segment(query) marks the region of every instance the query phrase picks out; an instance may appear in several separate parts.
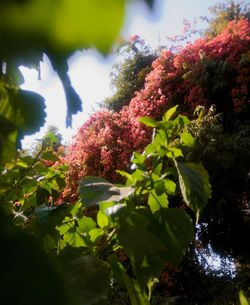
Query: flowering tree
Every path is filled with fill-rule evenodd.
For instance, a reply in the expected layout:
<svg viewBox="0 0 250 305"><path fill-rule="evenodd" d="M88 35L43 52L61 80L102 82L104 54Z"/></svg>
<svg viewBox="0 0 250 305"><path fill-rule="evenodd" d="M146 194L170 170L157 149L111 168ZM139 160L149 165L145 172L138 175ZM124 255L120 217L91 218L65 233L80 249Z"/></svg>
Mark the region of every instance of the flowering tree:
<svg viewBox="0 0 250 305"><path fill-rule="evenodd" d="M183 112L191 114L199 104L208 108L214 103L219 112L230 113L245 113L249 106L248 102L249 98L248 86L249 80L249 44L250 36L248 19L242 19L229 22L227 27L218 35L211 39L207 37L198 39L193 43L188 45L177 53L166 50L152 63L152 71L147 75L144 88L135 95L128 106L123 107L120 112L114 113L104 110L94 114L79 130L72 145L68 147L68 152L64 161L69 165L68 184L64 195L73 194L74 199L77 192L79 179L87 175L99 175L115 181L119 181L119 177L116 172L117 169L127 169L133 151L141 151L151 141L151 131L137 120L144 115L158 120L167 108L175 104L179 104Z"/></svg>

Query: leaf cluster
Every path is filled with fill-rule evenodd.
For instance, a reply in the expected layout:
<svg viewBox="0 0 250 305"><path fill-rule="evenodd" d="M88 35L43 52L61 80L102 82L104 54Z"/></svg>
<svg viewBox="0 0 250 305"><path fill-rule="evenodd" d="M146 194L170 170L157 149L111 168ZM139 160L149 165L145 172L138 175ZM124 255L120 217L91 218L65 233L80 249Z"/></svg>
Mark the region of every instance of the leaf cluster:
<svg viewBox="0 0 250 305"><path fill-rule="evenodd" d="M154 52L147 46L144 43L138 36L134 41L129 41L125 43L121 44L116 54L116 56L121 60L113 66L113 70L111 74L111 80L112 87L115 91L114 96L109 97L102 102L100 105L110 110L117 112L121 110L123 106L128 105L131 99L134 97L135 93L143 88L145 80L145 78L152 68L151 67L152 62L156 59L156 52Z"/></svg>
<svg viewBox="0 0 250 305"><path fill-rule="evenodd" d="M79 198L81 202L76 202L69 214L57 228L60 235L58 250L61 256L71 248L76 249L79 256L78 263L83 262L88 259L89 255L95 260L95 264L104 264L108 277L102 285L103 289L107 289L110 276L120 283L121 287L126 287L131 303L135 305L149 304L154 287L166 263L175 266L179 264L183 257L194 236L194 230L191 218L185 210L170 207L171 198L178 195L194 215L198 216L205 206L211 194L209 179L206 171L201 164L194 163L185 161L188 151L195 145L195 141L191 134L186 129L190 122L185 116L175 116L176 106L165 114L162 121L158 122L148 118L142 118L141 122L146 125L155 128L155 134L151 143L147 146L142 154L134 153L132 160L133 173L119 171L127 180L126 185L115 185L102 178L94 177L84 177L80 182ZM83 288L86 279L83 279L81 285ZM94 272L91 277L96 277ZM82 291L81 296L86 292ZM81 268L85 268L83 263ZM91 291L96 288L92 287Z"/></svg>

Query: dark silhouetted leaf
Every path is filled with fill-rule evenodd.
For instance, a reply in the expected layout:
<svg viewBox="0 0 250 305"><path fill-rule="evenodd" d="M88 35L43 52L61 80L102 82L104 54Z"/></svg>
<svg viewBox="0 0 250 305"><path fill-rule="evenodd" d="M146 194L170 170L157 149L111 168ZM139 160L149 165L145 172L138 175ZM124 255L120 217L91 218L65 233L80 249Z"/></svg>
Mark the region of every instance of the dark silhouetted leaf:
<svg viewBox="0 0 250 305"><path fill-rule="evenodd" d="M22 90L11 90L9 93L9 98L4 100L0 104L0 115L14 125L18 129L19 137L21 139L24 135L28 135L36 132L44 125L46 115L45 111L45 107L44 98L38 94L30 91Z"/></svg>
<svg viewBox="0 0 250 305"><path fill-rule="evenodd" d="M1 252L0 256L1 260L0 285L0 303L7 305L17 304L22 305L45 305L72 305L76 304L69 298L68 292L62 279L57 272L57 269L50 259L46 255L43 250L31 237L26 235L15 227L7 217L0 210L0 236Z"/></svg>
<svg viewBox="0 0 250 305"><path fill-rule="evenodd" d="M194 236L193 225L191 219L186 212L177 209L171 208L161 209L159 211L155 212L154 216L158 223L152 222L152 230L167 247L167 253L165 259L172 264L175 265L179 264L184 255L186 250Z"/></svg>
<svg viewBox="0 0 250 305"><path fill-rule="evenodd" d="M70 79L67 73L68 73L68 68L67 57L57 56L53 54L50 54L49 57L51 61L52 65L54 69L57 73L62 83L65 95L67 106L66 127L71 127L72 125L72 115L77 113L78 111L82 111L82 103L80 98L72 86L71 83Z"/></svg>
<svg viewBox="0 0 250 305"><path fill-rule="evenodd" d="M103 261L95 258L92 256L83 256L75 259L66 265L65 272L67 274L68 286L72 291L78 300L78 304L91 305L95 304L106 298L108 293L110 282L110 272L109 265Z"/></svg>
<svg viewBox="0 0 250 305"><path fill-rule="evenodd" d="M16 153L16 149L17 137L18 133L16 128L15 125L10 122L4 118L5 117L0 116L0 165L4 165L6 163L10 161L15 157Z"/></svg>

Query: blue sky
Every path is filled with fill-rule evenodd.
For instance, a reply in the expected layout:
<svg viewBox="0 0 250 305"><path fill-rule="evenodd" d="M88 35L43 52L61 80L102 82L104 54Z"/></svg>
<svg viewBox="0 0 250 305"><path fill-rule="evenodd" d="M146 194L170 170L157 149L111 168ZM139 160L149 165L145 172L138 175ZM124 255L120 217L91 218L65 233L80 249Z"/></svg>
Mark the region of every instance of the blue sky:
<svg viewBox="0 0 250 305"><path fill-rule="evenodd" d="M49 125L56 125L60 130L66 142L69 142L72 137L93 111L97 110L98 108L96 103L102 101L106 97L111 95L110 80L109 76L114 62L114 56L109 56L105 58L95 50L86 50L82 52L78 52L69 60L70 68L69 74L73 85L83 101L83 112L74 116L72 129L66 129L65 125L66 109L66 104L62 86L57 76L53 71L47 58L46 57L41 65L41 72L42 80L37 80L37 71L22 68L25 78L24 89L31 90L39 93L45 97L47 108L46 107L47 115L46 124L37 134L25 138L23 142L23 147L29 147L35 140L42 136L47 129ZM126 39L135 34L141 36L146 42L154 48L161 44L166 44L166 37L180 34L183 28L183 18L191 20L196 17L208 15L208 8L219 2L212 0L157 0L153 15L148 8L139 1L133 1L128 5L126 17L123 28L120 35Z"/></svg>

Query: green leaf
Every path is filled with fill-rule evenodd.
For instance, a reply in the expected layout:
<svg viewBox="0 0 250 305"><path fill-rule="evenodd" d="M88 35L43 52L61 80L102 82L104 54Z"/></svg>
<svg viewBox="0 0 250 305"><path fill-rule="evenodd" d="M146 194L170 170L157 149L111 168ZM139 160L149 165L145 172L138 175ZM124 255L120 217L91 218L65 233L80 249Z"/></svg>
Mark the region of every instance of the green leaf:
<svg viewBox="0 0 250 305"><path fill-rule="evenodd" d="M78 224L80 232L84 233L88 233L91 230L96 228L96 224L94 220L90 217L84 216L78 220Z"/></svg>
<svg viewBox="0 0 250 305"><path fill-rule="evenodd" d="M152 276L152 275L159 276L159 274L163 268L166 261L167 247L153 234L145 228L127 225L127 226L123 228L118 231L118 239L120 243L123 247L125 251L128 255L133 268L134 273L142 289L146 289L148 281Z"/></svg>
<svg viewBox="0 0 250 305"><path fill-rule="evenodd" d="M88 247L87 246L82 236L77 232L71 232L67 231L63 236L63 240L69 245L76 248L84 247Z"/></svg>
<svg viewBox="0 0 250 305"><path fill-rule="evenodd" d="M98 210L97 217L97 224L98 224L100 228L104 228L104 227L108 226L108 218L103 212L99 211Z"/></svg>
<svg viewBox="0 0 250 305"><path fill-rule="evenodd" d="M183 132L181 135L181 139L185 145L186 144L189 147L193 147L195 143L195 141L193 137L190 133L186 132Z"/></svg>
<svg viewBox="0 0 250 305"><path fill-rule="evenodd" d="M44 152L41 156L42 159L56 162L57 161L60 159L52 152Z"/></svg>
<svg viewBox="0 0 250 305"><path fill-rule="evenodd" d="M207 172L204 167L200 164L194 163L183 163L175 161L175 165L178 172L180 186L183 198L186 203L196 214L198 219L200 211L207 205L208 200L211 196L211 186L209 180L209 176Z"/></svg>
<svg viewBox="0 0 250 305"><path fill-rule="evenodd" d="M131 278L124 272L122 275L123 280L125 284L130 298L131 304L132 305L150 305L150 304L148 300L147 294L145 290L143 291L136 280L132 278Z"/></svg>
<svg viewBox="0 0 250 305"><path fill-rule="evenodd" d="M127 274L126 270L123 265L119 262L118 258L113 254L108 256L108 261L112 269L112 271L116 280L119 281L120 285L126 287L128 294L130 299L131 305L149 305L149 304L146 292L142 290L135 279L130 278Z"/></svg>
<svg viewBox="0 0 250 305"><path fill-rule="evenodd" d="M132 158L132 163L139 165L143 165L143 164L145 161L146 157L141 154L137 152L134 152Z"/></svg>
<svg viewBox="0 0 250 305"><path fill-rule="evenodd" d="M154 184L154 189L157 195L160 195L164 193L165 191L165 185L163 180L159 178L159 180L155 181Z"/></svg>
<svg viewBox="0 0 250 305"><path fill-rule="evenodd" d="M106 214L109 216L116 216L122 214L125 210L126 212L127 205L124 203L121 203L117 204L107 208L106 210Z"/></svg>
<svg viewBox="0 0 250 305"><path fill-rule="evenodd" d="M10 122L18 128L20 137L31 134L38 131L44 124L46 115L45 111L45 107L44 98L38 94L30 91L22 90L13 90L9 92L9 99L5 100L0 103L0 115Z"/></svg>
<svg viewBox="0 0 250 305"><path fill-rule="evenodd" d="M22 167L23 168L27 168L28 166L28 164L21 159L20 160L16 162L16 166Z"/></svg>
<svg viewBox="0 0 250 305"><path fill-rule="evenodd" d="M56 230L60 233L58 234L63 235L70 230L73 226L71 222L66 222L68 223L65 223L61 225L56 227ZM68 217L69 221L70 221L70 220Z"/></svg>
<svg viewBox="0 0 250 305"><path fill-rule="evenodd" d="M148 117L142 117L139 119L139 123L140 122L149 127L156 127L158 126L158 122Z"/></svg>
<svg viewBox="0 0 250 305"><path fill-rule="evenodd" d="M152 212L153 213L154 213L160 209L161 207L166 208L168 207L168 199L166 194L156 195L158 194L154 191L151 191L148 198L148 204Z"/></svg>
<svg viewBox="0 0 250 305"><path fill-rule="evenodd" d="M78 111L82 111L82 103L80 98L71 84L71 81L68 75L68 67L67 58L65 58L61 56L56 56L56 54L50 53L49 56L51 62L54 69L57 73L62 83L65 95L67 106L66 127L71 127L72 123L72 115L77 113Z"/></svg>
<svg viewBox="0 0 250 305"><path fill-rule="evenodd" d="M1 290L1 304L9 304L30 305L34 304L39 305L56 305L54 304L66 305L73 304L67 289L61 289L64 287L64 282L61 276L58 272L58 265L53 264L53 260L47 256L44 250L29 233L29 235L24 233L24 230L20 230L14 225L12 220L7 218L0 208L0 225L1 265L0 282ZM27 283L29 283L29 289L27 289ZM13 293L13 287L15 287L15 293Z"/></svg>
<svg viewBox="0 0 250 305"><path fill-rule="evenodd" d="M68 209L69 209L67 205L56 206L52 207L45 205L36 208L35 211L36 221L40 229L49 233L51 232L55 232L55 229L61 233L63 229L59 227L63 220L66 221L70 220L70 218L65 218L66 214L68 213Z"/></svg>
<svg viewBox="0 0 250 305"><path fill-rule="evenodd" d="M116 172L120 174L122 176L126 178L127 178L127 184L132 184L133 183L133 179L132 175L131 175L128 173L124 171L116 170Z"/></svg>
<svg viewBox="0 0 250 305"><path fill-rule="evenodd" d="M163 118L165 121L169 121L176 112L178 107L178 105L175 106L171 108L164 114Z"/></svg>
<svg viewBox="0 0 250 305"><path fill-rule="evenodd" d="M185 252L194 236L193 224L190 218L186 212L177 209L169 208L162 208L153 214L145 210L138 210L128 217L126 218L122 214L119 220L119 227L117 231L117 235L119 242L129 257L131 265L132 265L134 274L139 283L141 288L145 290L149 279L158 276L165 264L167 262L173 265L178 265L183 257Z"/></svg>
<svg viewBox="0 0 250 305"><path fill-rule="evenodd" d="M118 36L121 27L123 23L123 18L125 10L125 0L110 0L106 2L95 0L91 1L85 0L77 0L73 1L67 0L56 3L52 1L37 0L37 1L25 2L18 5L18 10L12 5L1 5L0 15L1 25L1 34L5 39L5 47L3 51L8 55L7 51L16 51L16 54L29 53L29 57L37 55L35 51L40 47L50 46L50 49L58 50L62 53L83 48L96 47L101 51L107 53ZM38 60L30 60L28 62L32 64ZM12 44L15 39L16 41L15 49ZM26 48L28 44L30 49Z"/></svg>
<svg viewBox="0 0 250 305"><path fill-rule="evenodd" d="M156 193L154 196L151 192L148 197L148 204L152 213L154 213L160 209L161 207L159 201L158 202Z"/></svg>
<svg viewBox="0 0 250 305"><path fill-rule="evenodd" d="M99 228L95 228L97 229L93 229L89 231L90 240L94 243L103 235L104 231L101 229Z"/></svg>
<svg viewBox="0 0 250 305"><path fill-rule="evenodd" d="M36 200L38 205L42 205L48 202L48 198L50 195L50 190L51 192L50 187L48 191L48 188L45 188L39 185L37 188L36 195Z"/></svg>
<svg viewBox="0 0 250 305"><path fill-rule="evenodd" d="M83 47L89 47L94 46L103 52L108 52L115 39L117 38L123 20L124 8L124 1L111 0L107 2L104 2L95 0L90 2L87 0L78 0L72 1L68 0L63 2L58 6L54 30L55 38L59 41L61 45L65 45L74 49L77 49ZM93 27L93 20L95 24Z"/></svg>
<svg viewBox="0 0 250 305"><path fill-rule="evenodd" d="M165 190L168 195L175 195L176 191L176 183L169 179L165 178L164 180Z"/></svg>
<svg viewBox="0 0 250 305"><path fill-rule="evenodd" d="M240 291L239 297L240 303L240 305L249 305L249 303L243 292L244 291Z"/></svg>
<svg viewBox="0 0 250 305"><path fill-rule="evenodd" d="M145 152L147 156L152 155L158 150L158 144L157 146L154 140L152 143L148 144L146 148L145 147Z"/></svg>
<svg viewBox="0 0 250 305"><path fill-rule="evenodd" d="M5 83L6 83L12 86L17 87L18 87L24 83L24 78L19 68L16 66L8 62L7 61L6 65Z"/></svg>
<svg viewBox="0 0 250 305"><path fill-rule="evenodd" d="M45 147L54 143L58 142L59 140L57 136L52 132L48 132L50 133L46 133L46 135L42 137L42 141L43 141Z"/></svg>
<svg viewBox="0 0 250 305"><path fill-rule="evenodd" d="M71 210L70 213L72 216L76 216L80 210L82 206L82 203L78 201L75 203L74 204L74 205Z"/></svg>
<svg viewBox="0 0 250 305"><path fill-rule="evenodd" d="M82 304L86 305L101 304L107 298L110 285L110 270L109 265L105 262L92 256L82 256L71 261L66 260L65 269L65 273L67 282L67 286L72 292L76 297L77 301L76 304Z"/></svg>
<svg viewBox="0 0 250 305"><path fill-rule="evenodd" d="M174 125L179 127L180 128L178 129L183 128L189 124L190 122L190 121L187 116L179 115L178 114L177 118L176 118L172 121Z"/></svg>
<svg viewBox="0 0 250 305"><path fill-rule="evenodd" d="M174 265L178 265L183 257L185 252L194 236L193 224L190 218L187 213L181 210L171 208L161 209L153 214L157 222L152 222L151 230L166 246L168 250L165 257L165 260Z"/></svg>
<svg viewBox="0 0 250 305"><path fill-rule="evenodd" d="M167 153L168 158L169 157L170 158L174 158L183 157L183 153L181 149L175 147L171 147L167 149L170 151Z"/></svg>
<svg viewBox="0 0 250 305"><path fill-rule="evenodd" d="M99 208L99 210L105 214L106 215L107 215L106 213L107 209L115 205L115 202L111 201L109 202L104 202L100 203Z"/></svg>
<svg viewBox="0 0 250 305"><path fill-rule="evenodd" d="M131 187L118 187L112 184L105 179L91 176L85 177L80 181L80 198L86 207L87 206L96 205L103 201L119 201L126 197L130 196L135 190Z"/></svg>
<svg viewBox="0 0 250 305"><path fill-rule="evenodd" d="M14 124L9 121L0 115L0 165L4 165L5 163L9 162L15 158L16 154L16 148L18 132ZM1 104L3 102L0 102L0 106Z"/></svg>

